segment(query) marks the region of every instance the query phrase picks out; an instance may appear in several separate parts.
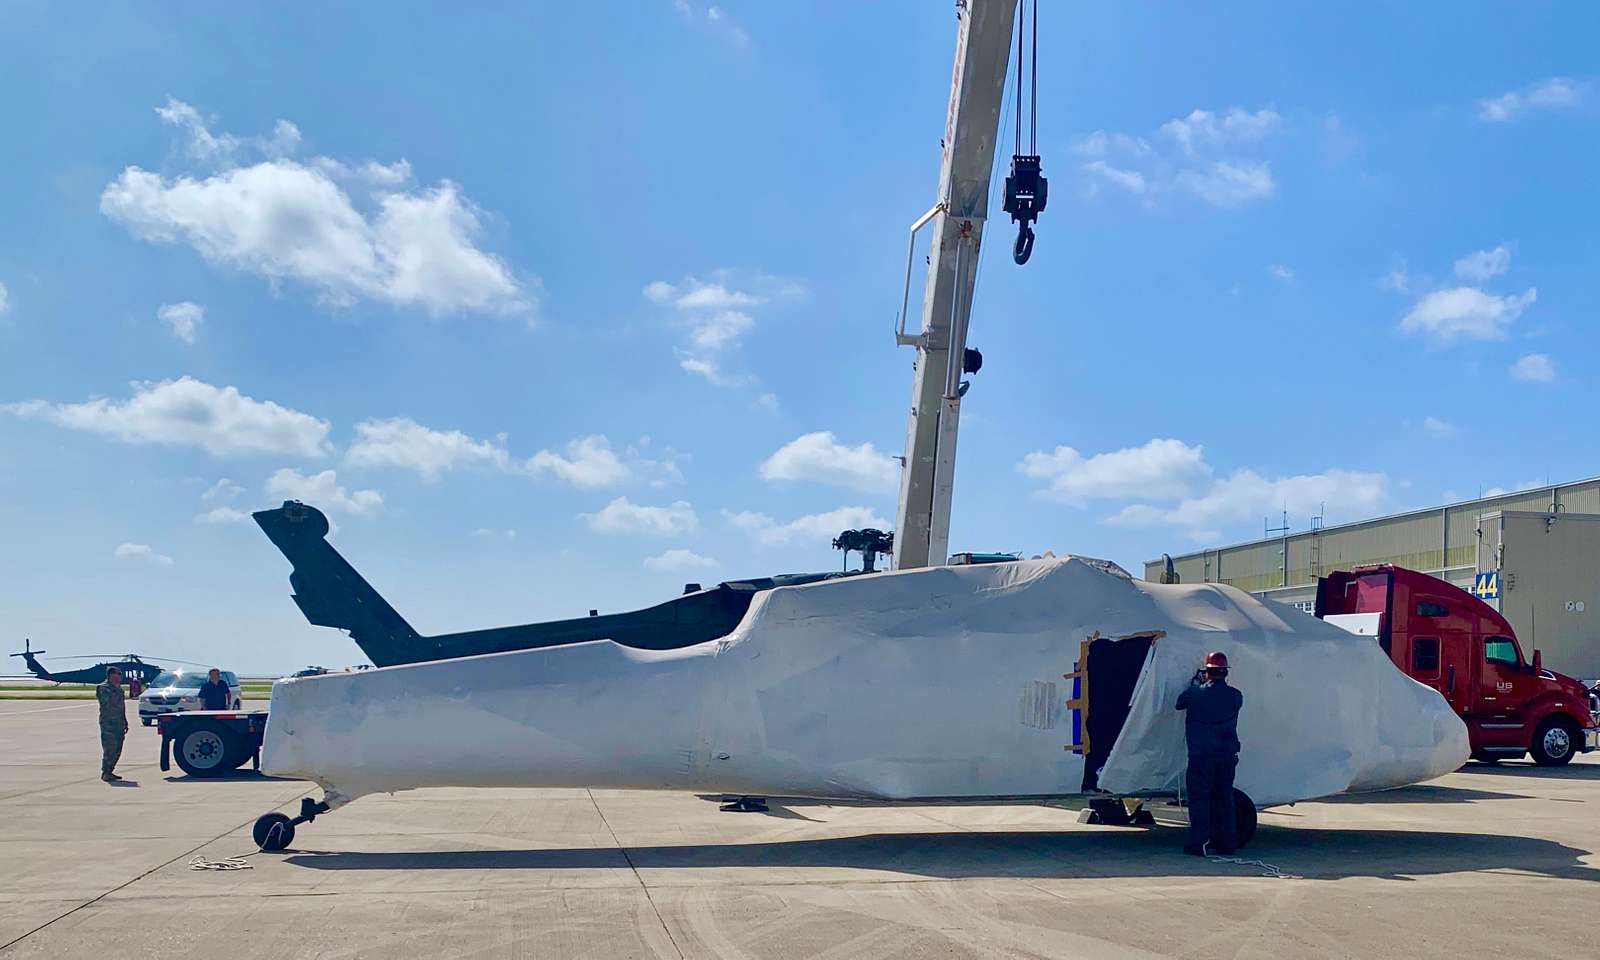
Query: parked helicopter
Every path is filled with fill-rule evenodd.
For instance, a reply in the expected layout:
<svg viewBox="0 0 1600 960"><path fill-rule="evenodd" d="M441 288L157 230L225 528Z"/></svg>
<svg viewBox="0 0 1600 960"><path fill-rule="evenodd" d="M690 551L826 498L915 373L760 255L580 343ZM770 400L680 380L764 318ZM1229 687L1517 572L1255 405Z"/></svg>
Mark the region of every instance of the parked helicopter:
<svg viewBox="0 0 1600 960"><path fill-rule="evenodd" d="M25 639L25 651L10 655L14 657L22 657L29 671L38 678L57 683L79 683L96 685L105 681L107 670L112 667L119 668L126 680L137 680L143 685L148 685L163 672L164 668L135 654L124 654L120 660L107 659L85 668L63 671L53 671L46 669L36 658L47 651L31 651L31 640ZM63 659L95 659L117 655L86 655L82 657L69 657Z"/></svg>

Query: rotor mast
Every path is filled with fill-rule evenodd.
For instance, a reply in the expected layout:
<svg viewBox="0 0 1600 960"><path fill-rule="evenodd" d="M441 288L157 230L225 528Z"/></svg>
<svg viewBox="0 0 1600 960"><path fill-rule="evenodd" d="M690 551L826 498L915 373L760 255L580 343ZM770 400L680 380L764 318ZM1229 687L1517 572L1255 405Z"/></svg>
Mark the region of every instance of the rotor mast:
<svg viewBox="0 0 1600 960"><path fill-rule="evenodd" d="M947 555L963 368L974 287L985 223L1017 0L958 0L958 35L943 150L938 203L912 229L913 244L917 229L933 224L920 335L907 335L903 310L896 342L917 348L916 368L895 534L895 567L905 569L943 563ZM907 288L911 280L908 250Z"/></svg>

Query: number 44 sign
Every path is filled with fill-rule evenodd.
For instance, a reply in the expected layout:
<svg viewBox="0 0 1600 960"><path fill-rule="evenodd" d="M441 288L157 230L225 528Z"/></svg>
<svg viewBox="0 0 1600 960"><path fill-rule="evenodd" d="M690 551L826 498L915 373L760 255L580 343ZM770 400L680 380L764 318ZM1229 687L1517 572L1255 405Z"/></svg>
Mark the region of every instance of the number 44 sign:
<svg viewBox="0 0 1600 960"><path fill-rule="evenodd" d="M1499 571L1489 571L1476 574L1473 590L1475 596L1484 600L1498 599L1500 595L1500 578Z"/></svg>

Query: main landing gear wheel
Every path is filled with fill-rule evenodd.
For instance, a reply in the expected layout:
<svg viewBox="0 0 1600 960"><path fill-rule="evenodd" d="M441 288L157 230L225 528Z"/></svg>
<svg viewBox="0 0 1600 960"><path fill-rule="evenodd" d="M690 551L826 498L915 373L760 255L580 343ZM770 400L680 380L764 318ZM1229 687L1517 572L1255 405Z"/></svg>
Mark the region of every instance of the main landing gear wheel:
<svg viewBox="0 0 1600 960"><path fill-rule="evenodd" d="M1576 737L1570 723L1559 718L1552 718L1541 724L1535 733L1530 748L1531 755L1537 765L1549 767L1564 766L1571 761L1575 753Z"/></svg>
<svg viewBox="0 0 1600 960"><path fill-rule="evenodd" d="M724 812L768 812L767 798L750 796L727 797L719 809Z"/></svg>
<svg viewBox="0 0 1600 960"><path fill-rule="evenodd" d="M1244 848L1255 836L1258 823L1256 806L1251 798L1240 790L1234 789L1233 794L1236 829L1236 843L1238 848Z"/></svg>
<svg viewBox="0 0 1600 960"><path fill-rule="evenodd" d="M286 849L294 839L295 829L293 820L282 813L272 812L259 817L255 823L252 832L253 838L259 849L263 851L274 852Z"/></svg>

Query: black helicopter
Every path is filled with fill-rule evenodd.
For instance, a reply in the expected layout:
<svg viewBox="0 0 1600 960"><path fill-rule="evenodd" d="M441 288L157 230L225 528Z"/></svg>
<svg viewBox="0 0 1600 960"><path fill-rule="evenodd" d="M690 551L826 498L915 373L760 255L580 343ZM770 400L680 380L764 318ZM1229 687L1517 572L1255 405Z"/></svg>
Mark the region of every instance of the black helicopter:
<svg viewBox="0 0 1600 960"><path fill-rule="evenodd" d="M48 670L37 660L37 656L47 651L31 651L31 641L25 639L25 651L10 655L14 657L22 657L29 671L38 678L57 683L80 683L96 685L105 681L108 668L119 667L126 681L136 679L146 687L165 669L134 654L124 654L120 660L107 660L86 668L55 672ZM91 655L87 657L66 659L87 659L92 657L113 655Z"/></svg>

